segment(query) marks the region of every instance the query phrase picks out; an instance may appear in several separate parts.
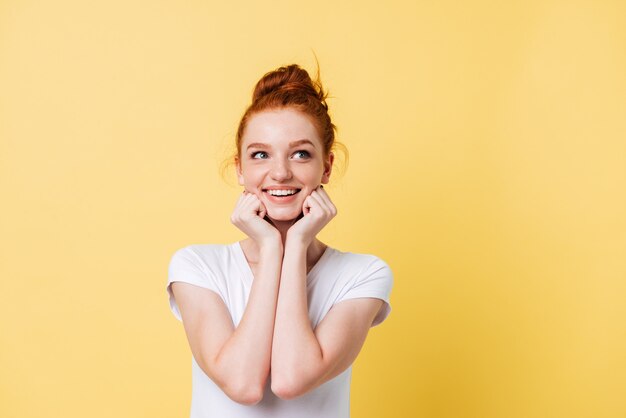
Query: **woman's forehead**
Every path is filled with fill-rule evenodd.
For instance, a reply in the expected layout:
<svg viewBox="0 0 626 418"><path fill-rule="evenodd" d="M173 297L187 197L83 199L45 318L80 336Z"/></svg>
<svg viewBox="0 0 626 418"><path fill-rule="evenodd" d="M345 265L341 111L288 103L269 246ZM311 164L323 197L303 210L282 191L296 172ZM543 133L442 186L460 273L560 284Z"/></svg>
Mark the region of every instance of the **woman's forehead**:
<svg viewBox="0 0 626 418"><path fill-rule="evenodd" d="M321 142L316 128L308 116L295 110L289 109L282 109L278 110L269 110L257 113L251 116L248 122L242 139L243 145L246 146L251 143L266 144L269 146L290 146L296 142L301 141L298 145L303 145L308 141L316 148L321 146Z"/></svg>

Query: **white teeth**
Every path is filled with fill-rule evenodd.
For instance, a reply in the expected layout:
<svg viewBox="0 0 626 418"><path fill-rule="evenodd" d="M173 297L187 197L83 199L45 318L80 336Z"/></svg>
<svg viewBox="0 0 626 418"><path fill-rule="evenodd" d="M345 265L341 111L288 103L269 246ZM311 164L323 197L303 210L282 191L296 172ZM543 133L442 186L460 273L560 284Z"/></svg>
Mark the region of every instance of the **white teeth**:
<svg viewBox="0 0 626 418"><path fill-rule="evenodd" d="M277 196L285 196L294 194L298 191L296 190L268 190L268 192L270 195Z"/></svg>

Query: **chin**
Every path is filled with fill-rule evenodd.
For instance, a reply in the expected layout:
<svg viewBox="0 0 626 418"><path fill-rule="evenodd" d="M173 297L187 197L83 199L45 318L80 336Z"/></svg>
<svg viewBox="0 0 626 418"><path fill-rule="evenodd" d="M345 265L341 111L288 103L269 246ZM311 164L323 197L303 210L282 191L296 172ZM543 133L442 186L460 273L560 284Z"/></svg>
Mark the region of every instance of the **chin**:
<svg viewBox="0 0 626 418"><path fill-rule="evenodd" d="M299 217L302 211L268 211L267 216L273 221L285 222L286 221L292 221Z"/></svg>

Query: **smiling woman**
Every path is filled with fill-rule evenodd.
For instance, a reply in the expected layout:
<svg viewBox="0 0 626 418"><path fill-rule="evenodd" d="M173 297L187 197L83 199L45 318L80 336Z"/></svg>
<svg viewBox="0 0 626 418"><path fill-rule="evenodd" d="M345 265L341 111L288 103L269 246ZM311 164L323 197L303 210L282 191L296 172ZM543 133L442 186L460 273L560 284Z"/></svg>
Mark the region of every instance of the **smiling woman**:
<svg viewBox="0 0 626 418"><path fill-rule="evenodd" d="M338 213L323 185L329 182L334 162L335 128L329 116L326 95L319 80L313 81L305 70L295 64L268 73L257 83L251 104L242 117L236 139L237 155L233 158L239 183L244 188L231 215L231 222L248 236L243 241L229 244L195 244L177 250L170 261L167 289L172 312L183 324L192 354L193 388L191 418L230 417L330 417L349 418L351 366L363 346L370 328L381 323L390 313L389 299L393 281L391 269L384 261L374 255L345 252L330 247L317 239L317 235Z"/></svg>
<svg viewBox="0 0 626 418"><path fill-rule="evenodd" d="M244 186L245 191L256 194L267 211L267 217L279 230L288 229L301 212L305 200L321 183L328 184L334 157L333 153L325 151L316 128L309 117L297 110L289 108L267 110L255 114L247 120L247 124L241 143L241 148L247 151L244 155L236 157L237 173L240 185ZM293 138L303 138L294 141Z"/></svg>

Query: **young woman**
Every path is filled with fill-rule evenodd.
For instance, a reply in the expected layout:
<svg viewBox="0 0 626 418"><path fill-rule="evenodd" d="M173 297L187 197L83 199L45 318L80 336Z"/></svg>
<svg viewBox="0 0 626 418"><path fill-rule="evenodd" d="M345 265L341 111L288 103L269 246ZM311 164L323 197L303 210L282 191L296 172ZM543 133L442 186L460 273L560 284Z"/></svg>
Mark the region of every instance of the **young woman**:
<svg viewBox="0 0 626 418"><path fill-rule="evenodd" d="M170 262L167 287L171 310L183 324L192 354L192 418L267 418L349 417L349 393L351 366L364 344L369 328L382 322L390 312L389 298L393 280L389 266L377 256L339 251L324 244L315 237L338 212L322 185L328 183L332 171L335 127L329 117L325 93L319 80L313 81L305 70L295 64L268 73L257 83L251 104L244 114L237 133L235 162L238 180L243 189L231 217L231 222L248 236L245 240L226 245L210 244L190 245L176 251Z"/></svg>

